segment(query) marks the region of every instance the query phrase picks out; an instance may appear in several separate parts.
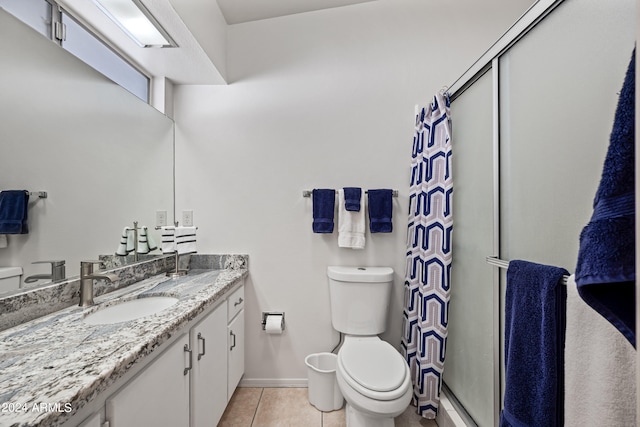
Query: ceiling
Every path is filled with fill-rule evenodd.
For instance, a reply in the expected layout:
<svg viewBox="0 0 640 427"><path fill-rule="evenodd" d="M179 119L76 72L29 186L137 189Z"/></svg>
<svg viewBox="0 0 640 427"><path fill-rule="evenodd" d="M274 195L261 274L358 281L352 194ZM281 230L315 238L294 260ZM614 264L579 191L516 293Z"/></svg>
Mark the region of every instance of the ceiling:
<svg viewBox="0 0 640 427"><path fill-rule="evenodd" d="M141 0L145 5L160 22L178 44L179 48L157 49L141 49L98 9L93 1L81 0L55 0L64 8L68 10L85 25L98 34L120 53L131 60L145 73L154 77L166 77L176 84L226 84L224 60L220 69L213 62L220 62L220 55L225 55L226 50L218 46L211 46L211 40L220 40L220 31L224 34L227 26L235 24L368 2L374 0ZM218 21L207 18L216 15L215 11L219 6Z"/></svg>
<svg viewBox="0 0 640 427"><path fill-rule="evenodd" d="M268 0L217 0L219 6L228 24L235 24L307 12L367 2L373 0Z"/></svg>

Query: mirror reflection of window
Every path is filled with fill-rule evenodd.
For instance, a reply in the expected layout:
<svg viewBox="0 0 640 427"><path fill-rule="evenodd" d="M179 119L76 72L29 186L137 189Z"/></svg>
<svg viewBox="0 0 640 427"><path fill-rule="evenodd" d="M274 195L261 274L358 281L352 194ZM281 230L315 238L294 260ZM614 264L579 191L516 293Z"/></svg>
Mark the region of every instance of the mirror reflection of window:
<svg viewBox="0 0 640 427"><path fill-rule="evenodd" d="M68 13L62 12L62 23L65 29L66 36L62 43L62 47L92 67L145 102L149 102L149 78L135 68L124 59L118 55L73 19Z"/></svg>
<svg viewBox="0 0 640 427"><path fill-rule="evenodd" d="M149 103L149 93L150 79L125 59L115 52L65 11L58 12L56 7L47 0L0 0L0 7L48 38L58 43L65 49L84 62L145 102Z"/></svg>

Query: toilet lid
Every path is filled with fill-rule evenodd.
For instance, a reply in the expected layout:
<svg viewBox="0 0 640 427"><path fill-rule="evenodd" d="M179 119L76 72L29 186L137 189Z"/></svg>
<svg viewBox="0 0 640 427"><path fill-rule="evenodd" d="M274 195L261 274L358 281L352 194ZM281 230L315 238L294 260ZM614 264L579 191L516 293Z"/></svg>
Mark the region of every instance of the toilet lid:
<svg viewBox="0 0 640 427"><path fill-rule="evenodd" d="M405 378L405 362L401 355L389 344L384 341L376 339L376 340L357 341L343 346L339 353L344 371L356 382L363 387L373 391L386 392L398 389L402 384Z"/></svg>

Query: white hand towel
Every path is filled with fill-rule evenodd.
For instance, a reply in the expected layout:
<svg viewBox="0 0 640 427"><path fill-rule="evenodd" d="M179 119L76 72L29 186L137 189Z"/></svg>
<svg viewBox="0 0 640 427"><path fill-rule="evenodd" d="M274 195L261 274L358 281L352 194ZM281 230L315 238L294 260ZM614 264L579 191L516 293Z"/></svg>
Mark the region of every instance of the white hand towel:
<svg viewBox="0 0 640 427"><path fill-rule="evenodd" d="M175 227L171 226L165 226L161 228L161 238L162 236L161 245L161 249L163 254L173 253L176 251L175 232Z"/></svg>
<svg viewBox="0 0 640 427"><path fill-rule="evenodd" d="M365 230L366 228L364 202L364 190L362 193L360 203L361 209L358 211L347 211L345 208L344 189L338 189L338 243L339 247L358 249L363 249L365 245Z"/></svg>
<svg viewBox="0 0 640 427"><path fill-rule="evenodd" d="M124 227L126 228L126 249L127 253L130 253L134 251L136 246L134 232L133 228L128 227Z"/></svg>
<svg viewBox="0 0 640 427"><path fill-rule="evenodd" d="M131 230L129 227L124 227L118 248L115 255L121 256L125 256L134 249L132 239L129 235Z"/></svg>
<svg viewBox="0 0 640 427"><path fill-rule="evenodd" d="M146 254L150 252L150 248L148 242L147 231L147 227L143 225L138 232L138 245L137 252L140 254Z"/></svg>
<svg viewBox="0 0 640 427"><path fill-rule="evenodd" d="M0 234L0 248L7 248L8 246L8 242L7 235L5 234Z"/></svg>
<svg viewBox="0 0 640 427"><path fill-rule="evenodd" d="M574 275L571 275L567 282L566 334L565 347L565 426L570 427L595 426L636 426L636 351L623 335L600 314L585 303L578 293Z"/></svg>
<svg viewBox="0 0 640 427"><path fill-rule="evenodd" d="M176 247L179 254L185 254L192 253L196 252L196 227L175 227L175 237Z"/></svg>
<svg viewBox="0 0 640 427"><path fill-rule="evenodd" d="M146 236L149 249L149 251L153 251L157 249L158 247L153 238L151 234L146 226L142 227L144 228Z"/></svg>

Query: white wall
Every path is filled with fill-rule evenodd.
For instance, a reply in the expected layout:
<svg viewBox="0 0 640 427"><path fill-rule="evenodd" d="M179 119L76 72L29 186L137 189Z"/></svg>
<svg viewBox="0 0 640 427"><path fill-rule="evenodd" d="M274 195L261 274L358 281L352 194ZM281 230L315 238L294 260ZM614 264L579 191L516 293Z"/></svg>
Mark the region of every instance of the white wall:
<svg viewBox="0 0 640 427"><path fill-rule="evenodd" d="M420 0L381 0L357 5L230 26L228 33L228 86L177 86L175 92L176 146L176 206L178 219L184 209L192 209L199 234L198 250L202 253L236 252L250 254L250 275L246 288L247 343L245 384L295 384L307 378L304 357L309 353L332 350L339 336L332 330L326 272L327 265L389 265L396 271L389 326L383 337L394 345L400 343L410 155L415 104L428 102L436 91L453 81L526 10L532 1L488 2L427 2ZM367 248L361 251L337 248L337 235L312 234L312 200L302 197L302 190L322 187L337 188L345 186L399 189L401 194L394 204L394 233L367 235ZM261 311L276 310L286 311L287 329L282 336L267 336L260 330Z"/></svg>

